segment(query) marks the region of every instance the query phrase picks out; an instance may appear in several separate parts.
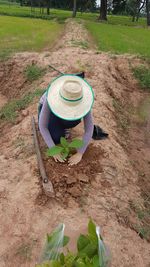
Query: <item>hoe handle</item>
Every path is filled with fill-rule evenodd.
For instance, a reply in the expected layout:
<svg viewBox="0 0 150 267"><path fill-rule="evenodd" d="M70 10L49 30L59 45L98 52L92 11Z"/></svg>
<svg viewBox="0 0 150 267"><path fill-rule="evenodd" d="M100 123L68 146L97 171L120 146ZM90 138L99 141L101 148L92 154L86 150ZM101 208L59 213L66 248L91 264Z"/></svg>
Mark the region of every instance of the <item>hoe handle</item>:
<svg viewBox="0 0 150 267"><path fill-rule="evenodd" d="M45 193L51 197L54 197L54 191L53 186L51 182L48 178L46 174L45 168L43 162L41 154L40 149L38 138L35 122L34 116L32 116L31 123L32 123L33 137L35 148L36 153L37 157L38 164L40 172L40 174L42 178L43 186ZM47 191L46 188L48 188L48 192L45 191ZM45 185L47 184L48 186Z"/></svg>

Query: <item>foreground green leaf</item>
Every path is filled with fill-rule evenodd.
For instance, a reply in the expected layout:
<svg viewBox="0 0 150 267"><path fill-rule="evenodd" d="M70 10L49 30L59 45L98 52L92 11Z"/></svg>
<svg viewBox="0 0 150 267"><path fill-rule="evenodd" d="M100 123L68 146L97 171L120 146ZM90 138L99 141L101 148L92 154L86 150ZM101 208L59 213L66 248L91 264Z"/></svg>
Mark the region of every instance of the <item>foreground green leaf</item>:
<svg viewBox="0 0 150 267"><path fill-rule="evenodd" d="M77 242L77 248L79 252L83 250L90 242L88 238L84 235L81 234L78 239Z"/></svg>
<svg viewBox="0 0 150 267"><path fill-rule="evenodd" d="M90 220L88 224L88 234L91 241L93 241L97 246L98 244L98 238L96 232L96 226L90 218Z"/></svg>
<svg viewBox="0 0 150 267"><path fill-rule="evenodd" d="M95 256L98 252L98 248L94 243L90 242L89 245L88 243L86 247L85 247L78 253L79 257L83 257L88 256L89 259L90 257L90 259Z"/></svg>
<svg viewBox="0 0 150 267"><path fill-rule="evenodd" d="M63 243L63 247L67 245L69 242L70 238L68 236L64 236Z"/></svg>

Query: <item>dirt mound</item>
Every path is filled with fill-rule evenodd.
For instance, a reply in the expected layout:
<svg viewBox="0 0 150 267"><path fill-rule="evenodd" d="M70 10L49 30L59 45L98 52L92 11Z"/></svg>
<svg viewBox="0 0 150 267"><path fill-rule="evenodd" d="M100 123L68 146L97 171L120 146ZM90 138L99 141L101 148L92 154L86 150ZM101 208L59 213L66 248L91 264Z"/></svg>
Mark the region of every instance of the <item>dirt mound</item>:
<svg viewBox="0 0 150 267"><path fill-rule="evenodd" d="M18 98L31 91L37 87L37 83L39 86L39 81L29 81L25 74L25 70L28 65L36 65L44 67L43 61L41 64L40 60L37 61L36 57L39 53L31 53L33 54L27 53L18 54L12 58L5 62L0 62L0 90L1 94L10 99Z"/></svg>
<svg viewBox="0 0 150 267"><path fill-rule="evenodd" d="M19 65L15 60L11 60L8 62L4 63L0 63L0 83L1 93L9 98L14 98L17 96L21 96L21 94L25 91L24 89L27 82L25 77L23 76L24 64L21 63L21 61Z"/></svg>
<svg viewBox="0 0 150 267"><path fill-rule="evenodd" d="M42 147L44 164L46 169L46 172L49 178L53 185L56 195L56 200L57 200L62 204L67 205L69 200L71 196L72 197L78 202L80 202L80 198L85 197L83 196L88 196L88 191L90 188L91 183L95 180L95 176L102 171L102 169L100 163L100 159L102 158L103 154L102 150L99 148L95 147L91 145L88 149L86 154L83 156L83 160L76 166L69 167L68 168L67 163L62 164L58 164L52 159L51 158L47 159L44 153L45 150L46 152L46 146L44 150ZM42 195L38 196L38 200L42 199ZM44 198L45 200L45 195Z"/></svg>

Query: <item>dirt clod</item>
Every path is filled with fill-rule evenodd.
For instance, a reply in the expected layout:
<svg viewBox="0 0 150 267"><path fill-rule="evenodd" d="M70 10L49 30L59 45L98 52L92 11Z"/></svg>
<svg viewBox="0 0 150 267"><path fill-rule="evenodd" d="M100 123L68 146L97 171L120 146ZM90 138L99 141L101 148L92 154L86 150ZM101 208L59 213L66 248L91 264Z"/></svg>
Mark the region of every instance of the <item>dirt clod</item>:
<svg viewBox="0 0 150 267"><path fill-rule="evenodd" d="M22 110L21 114L25 117L29 115L29 111L27 110Z"/></svg>

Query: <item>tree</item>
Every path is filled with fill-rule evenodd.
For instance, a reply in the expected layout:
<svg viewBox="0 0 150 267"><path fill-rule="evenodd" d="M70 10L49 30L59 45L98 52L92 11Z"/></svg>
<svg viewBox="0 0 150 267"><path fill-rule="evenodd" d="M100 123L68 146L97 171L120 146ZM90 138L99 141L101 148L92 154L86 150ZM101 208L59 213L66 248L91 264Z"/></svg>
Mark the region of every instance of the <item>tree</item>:
<svg viewBox="0 0 150 267"><path fill-rule="evenodd" d="M72 17L76 17L77 7L77 0L73 0L73 12Z"/></svg>
<svg viewBox="0 0 150 267"><path fill-rule="evenodd" d="M146 0L146 7L147 21L147 25L150 26L150 0Z"/></svg>
<svg viewBox="0 0 150 267"><path fill-rule="evenodd" d="M112 2L113 8L113 14L123 14L125 12L126 4L127 0L113 0L113 4Z"/></svg>
<svg viewBox="0 0 150 267"><path fill-rule="evenodd" d="M138 21L140 14L141 11L145 5L146 0L128 0L127 3L127 10L130 15L132 15L132 20L134 23L135 19L136 17L136 21Z"/></svg>
<svg viewBox="0 0 150 267"><path fill-rule="evenodd" d="M47 15L51 14L50 13L50 6L51 0L47 0Z"/></svg>
<svg viewBox="0 0 150 267"><path fill-rule="evenodd" d="M96 10L96 1L94 0L82 0L83 4L84 5L86 10L92 12L95 10ZM81 0L80 1L78 0L78 6L80 4Z"/></svg>
<svg viewBox="0 0 150 267"><path fill-rule="evenodd" d="M140 14L141 10L144 8L146 1L147 0L142 1L144 2L140 1L142 2L138 1L140 2L139 5L138 10L136 16L136 21L138 21Z"/></svg>
<svg viewBox="0 0 150 267"><path fill-rule="evenodd" d="M107 0L101 0L100 11L99 21L100 20L108 21L107 20Z"/></svg>

